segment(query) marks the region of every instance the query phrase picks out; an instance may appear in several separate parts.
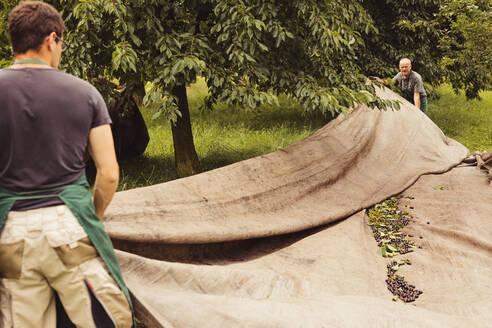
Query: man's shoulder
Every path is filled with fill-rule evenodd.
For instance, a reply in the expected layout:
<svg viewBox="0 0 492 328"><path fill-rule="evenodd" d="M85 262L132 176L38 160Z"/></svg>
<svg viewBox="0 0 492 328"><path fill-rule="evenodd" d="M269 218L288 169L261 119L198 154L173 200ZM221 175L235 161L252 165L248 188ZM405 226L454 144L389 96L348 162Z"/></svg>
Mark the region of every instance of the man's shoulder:
<svg viewBox="0 0 492 328"><path fill-rule="evenodd" d="M56 77L54 77L62 86L62 88L71 94L74 93L79 95L77 96L84 96L92 102L97 102L101 96L97 88L87 81L68 73L58 70L55 71Z"/></svg>
<svg viewBox="0 0 492 328"><path fill-rule="evenodd" d="M3 81L10 83L14 79L19 79L20 81L28 77L31 79L42 79L44 84L61 84L68 87L72 86L82 92L89 92L87 93L97 92L97 89L87 81L65 72L55 69L26 68L20 69L11 69L8 68L4 69L0 69L0 82Z"/></svg>
<svg viewBox="0 0 492 328"><path fill-rule="evenodd" d="M417 80L422 80L422 78L420 74L415 71L412 70L411 74L411 78Z"/></svg>
<svg viewBox="0 0 492 328"><path fill-rule="evenodd" d="M64 81L64 82L73 84L80 88L85 89L90 92L93 92L98 90L91 84L87 81L77 77L71 74L58 70L54 70L56 73L58 78Z"/></svg>

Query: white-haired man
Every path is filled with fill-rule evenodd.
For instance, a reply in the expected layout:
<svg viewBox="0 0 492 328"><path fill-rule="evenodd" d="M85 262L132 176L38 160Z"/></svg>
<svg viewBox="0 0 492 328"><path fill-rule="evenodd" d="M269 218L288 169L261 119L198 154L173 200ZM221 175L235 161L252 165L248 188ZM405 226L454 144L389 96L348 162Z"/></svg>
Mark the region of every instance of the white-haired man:
<svg viewBox="0 0 492 328"><path fill-rule="evenodd" d="M416 72L412 70L411 62L409 58L402 58L399 63L399 68L400 72L392 78L394 84L400 89L404 98L413 104L423 112L427 115L427 95L424 87L423 82L421 75ZM384 83L388 86L388 82L377 78L378 81Z"/></svg>

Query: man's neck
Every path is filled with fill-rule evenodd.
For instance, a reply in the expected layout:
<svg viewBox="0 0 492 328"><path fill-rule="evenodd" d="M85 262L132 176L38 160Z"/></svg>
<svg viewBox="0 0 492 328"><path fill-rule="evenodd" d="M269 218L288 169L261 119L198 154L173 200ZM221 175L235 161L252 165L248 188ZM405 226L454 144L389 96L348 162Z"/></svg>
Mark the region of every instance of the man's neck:
<svg viewBox="0 0 492 328"><path fill-rule="evenodd" d="M45 63L47 64L37 63L23 63L15 64L11 67L16 68L27 68L31 67L38 68L53 68L49 65L50 61L50 60L49 56L46 56L41 53L30 50L25 53L15 55L15 62L22 61L40 61Z"/></svg>

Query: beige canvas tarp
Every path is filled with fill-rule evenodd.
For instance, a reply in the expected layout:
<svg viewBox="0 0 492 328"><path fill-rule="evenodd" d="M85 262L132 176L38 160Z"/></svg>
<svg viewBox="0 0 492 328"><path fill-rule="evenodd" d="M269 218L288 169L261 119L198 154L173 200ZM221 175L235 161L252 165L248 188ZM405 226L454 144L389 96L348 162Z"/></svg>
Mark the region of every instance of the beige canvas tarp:
<svg viewBox="0 0 492 328"><path fill-rule="evenodd" d="M115 244L126 281L134 297L138 316L149 327L488 327L492 318L492 247L491 240L492 188L485 175L475 167L457 167L469 154L465 147L446 137L429 118L386 88L379 93L386 99L401 99L404 104L400 111L379 112L361 105L347 117L341 116L308 138L279 151L191 177L153 186L118 193L108 211L105 226ZM400 258L411 258L413 265L401 269L408 281L424 292L414 303L393 302L385 283L387 260L376 253L377 246L367 222L364 209L402 191L415 199L402 199L401 206L406 207L415 220L407 228L423 248Z"/></svg>

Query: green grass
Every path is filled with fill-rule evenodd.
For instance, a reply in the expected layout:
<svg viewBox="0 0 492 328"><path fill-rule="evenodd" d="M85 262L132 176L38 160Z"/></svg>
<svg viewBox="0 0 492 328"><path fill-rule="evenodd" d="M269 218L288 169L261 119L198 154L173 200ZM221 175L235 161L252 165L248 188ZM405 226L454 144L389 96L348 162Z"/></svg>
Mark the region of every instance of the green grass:
<svg viewBox="0 0 492 328"><path fill-rule="evenodd" d="M212 111L199 109L207 90L203 81L188 87L189 101L195 145L203 171L209 170L274 151L307 137L330 120L319 114L303 113L301 106L286 98L279 98L280 106L263 106L255 110L218 104ZM481 93L482 100L467 101L464 96L454 94L450 87L445 85L439 88L440 98L429 100L429 116L443 131L447 135L468 147L471 152L492 149L492 92ZM141 110L148 127L151 139L145 153L138 158L120 163L122 172L120 181L119 190L123 190L165 182L178 178L175 171L172 138L170 123L162 119L151 120L155 110L149 108Z"/></svg>
<svg viewBox="0 0 492 328"><path fill-rule="evenodd" d="M443 85L437 91L441 95L440 99L429 100L428 112L429 116L441 129L447 136L452 138L466 146L471 152L492 150L492 91L487 91L480 94L482 100L475 100L467 101L463 94L455 94L449 85Z"/></svg>

